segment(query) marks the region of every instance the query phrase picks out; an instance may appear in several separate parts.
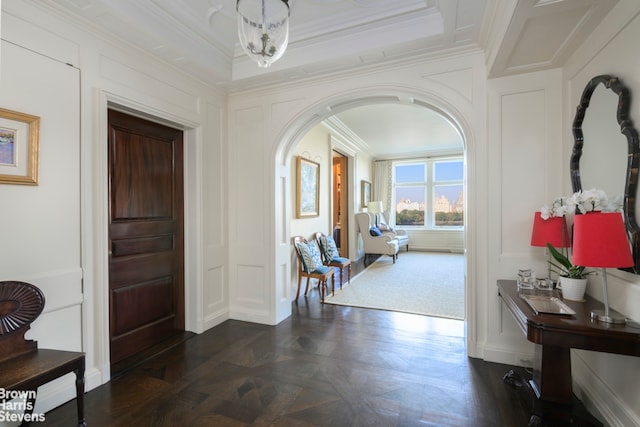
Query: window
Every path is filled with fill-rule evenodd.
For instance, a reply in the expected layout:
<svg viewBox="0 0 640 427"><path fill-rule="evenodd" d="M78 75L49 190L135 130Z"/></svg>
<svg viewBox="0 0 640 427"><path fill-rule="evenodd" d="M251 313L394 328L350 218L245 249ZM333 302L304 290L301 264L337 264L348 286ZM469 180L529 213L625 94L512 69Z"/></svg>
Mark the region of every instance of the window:
<svg viewBox="0 0 640 427"><path fill-rule="evenodd" d="M395 219L396 225L409 226L420 226L429 228L448 227L462 227L464 223L464 166L462 157L450 158L432 159L408 162L398 162L394 164Z"/></svg>

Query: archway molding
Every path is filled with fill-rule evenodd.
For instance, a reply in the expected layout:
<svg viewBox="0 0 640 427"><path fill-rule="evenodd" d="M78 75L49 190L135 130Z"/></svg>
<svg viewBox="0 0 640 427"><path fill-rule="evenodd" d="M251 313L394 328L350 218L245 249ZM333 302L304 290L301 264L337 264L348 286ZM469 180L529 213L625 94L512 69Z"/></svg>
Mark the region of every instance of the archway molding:
<svg viewBox="0 0 640 427"><path fill-rule="evenodd" d="M474 200L475 188L472 178L475 173L475 148L477 137L472 126L473 118L471 103L449 88L440 87L440 92L450 92L451 98L441 95L435 91L427 91L423 88L399 86L376 86L345 91L322 98L311 104L292 117L276 136L273 153L273 195L269 212L273 213L272 240L275 244L273 261L276 268L272 283L274 307L278 307L278 301L289 301L289 312L274 313L276 322L290 315L290 303L293 290L292 278L296 267L292 262L290 238L290 220L295 201L290 191L290 171L294 149L305 135L315 126L329 117L341 112L355 107L382 103L412 105L433 110L449 121L460 134L464 147L465 169L465 222L464 235L466 263L465 279L471 276L476 264L475 251L469 248L470 242L475 242L474 227L470 226L475 220L476 205ZM475 300L475 289L469 286L469 280L465 280L465 317L467 321L467 340L475 341L475 305L468 303ZM284 288L275 284L281 280L286 280L285 294L280 294ZM281 270L285 262L289 264L286 273ZM456 104L447 99L459 100L464 102ZM286 305L279 305L286 310Z"/></svg>

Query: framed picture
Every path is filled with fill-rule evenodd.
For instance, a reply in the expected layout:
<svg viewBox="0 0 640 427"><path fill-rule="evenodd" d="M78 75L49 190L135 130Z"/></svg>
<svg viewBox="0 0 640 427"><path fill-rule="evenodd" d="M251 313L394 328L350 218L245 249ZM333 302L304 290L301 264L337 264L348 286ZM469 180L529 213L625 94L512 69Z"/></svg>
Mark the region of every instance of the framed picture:
<svg viewBox="0 0 640 427"><path fill-rule="evenodd" d="M361 180L361 207L367 207L371 200L371 183L365 180Z"/></svg>
<svg viewBox="0 0 640 427"><path fill-rule="evenodd" d="M296 217L300 218L315 217L319 215L319 164L299 156L297 158L297 187L296 210Z"/></svg>
<svg viewBox="0 0 640 427"><path fill-rule="evenodd" d="M0 108L0 184L13 184L38 185L39 139L39 117Z"/></svg>

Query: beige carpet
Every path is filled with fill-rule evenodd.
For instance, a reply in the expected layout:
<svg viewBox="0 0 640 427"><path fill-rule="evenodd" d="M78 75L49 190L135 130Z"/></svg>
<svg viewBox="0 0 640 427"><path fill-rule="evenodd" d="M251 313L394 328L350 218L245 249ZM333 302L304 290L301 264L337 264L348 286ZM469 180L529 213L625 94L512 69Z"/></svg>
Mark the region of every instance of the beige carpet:
<svg viewBox="0 0 640 427"><path fill-rule="evenodd" d="M394 265L392 258L384 255L351 280L351 284L344 284L342 291L336 289L335 296L325 297L325 303L387 310L457 319L464 319L464 256L459 254L414 252L402 252Z"/></svg>

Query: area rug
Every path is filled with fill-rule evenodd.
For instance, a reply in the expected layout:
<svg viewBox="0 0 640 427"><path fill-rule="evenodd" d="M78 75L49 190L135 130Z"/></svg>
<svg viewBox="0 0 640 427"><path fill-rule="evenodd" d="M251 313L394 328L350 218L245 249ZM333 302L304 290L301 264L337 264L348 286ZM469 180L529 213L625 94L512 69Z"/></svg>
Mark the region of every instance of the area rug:
<svg viewBox="0 0 640 427"><path fill-rule="evenodd" d="M334 296L325 297L325 303L386 310L457 319L464 319L464 256L460 254L413 252L402 252L394 265L391 257L383 256L351 280L351 284L344 284L342 290L336 289Z"/></svg>

